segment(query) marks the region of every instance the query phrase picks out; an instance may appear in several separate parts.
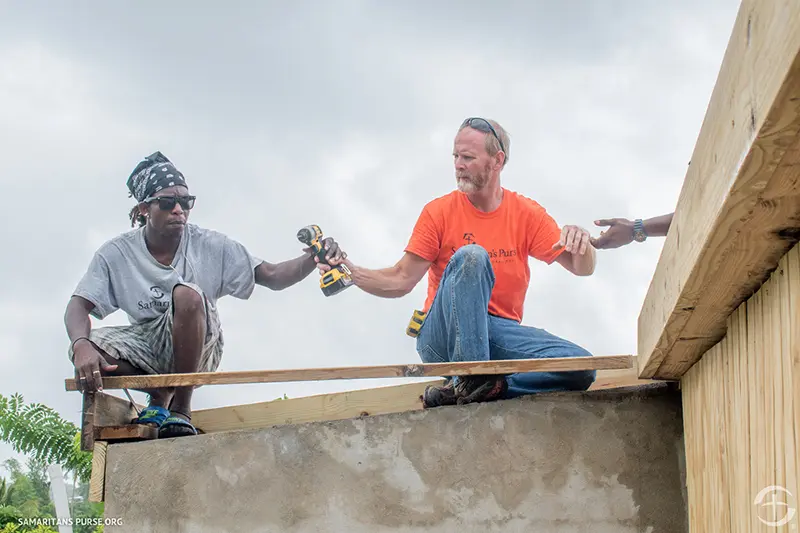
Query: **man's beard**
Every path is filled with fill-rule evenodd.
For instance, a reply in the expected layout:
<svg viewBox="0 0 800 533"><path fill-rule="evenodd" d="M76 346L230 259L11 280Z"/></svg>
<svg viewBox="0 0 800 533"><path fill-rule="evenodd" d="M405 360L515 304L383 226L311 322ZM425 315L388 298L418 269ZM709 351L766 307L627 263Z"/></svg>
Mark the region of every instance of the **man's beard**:
<svg viewBox="0 0 800 533"><path fill-rule="evenodd" d="M489 164L481 172L474 176L473 176L466 172L462 173L456 173L457 182L457 186L460 191L468 194L482 190L488 183L490 176Z"/></svg>

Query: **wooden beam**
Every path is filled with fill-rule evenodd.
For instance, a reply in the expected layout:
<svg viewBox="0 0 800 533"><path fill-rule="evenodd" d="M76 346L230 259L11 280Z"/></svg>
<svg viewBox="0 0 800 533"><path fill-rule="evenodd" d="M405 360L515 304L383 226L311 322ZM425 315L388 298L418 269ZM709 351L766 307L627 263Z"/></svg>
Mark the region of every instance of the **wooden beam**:
<svg viewBox="0 0 800 533"><path fill-rule="evenodd" d="M638 350L641 378L678 379L703 355L725 335L727 317L764 282L800 235L800 3L795 0L746 0L742 2L681 192L674 218L638 320Z"/></svg>
<svg viewBox="0 0 800 533"><path fill-rule="evenodd" d="M82 400L81 434L80 445L81 451L91 451L94 447L95 421L95 400L96 394L88 393L82 393Z"/></svg>
<svg viewBox="0 0 800 533"><path fill-rule="evenodd" d="M441 384L443 380L430 380L415 383L317 395L305 397L199 410L193 412L192 421L196 428L204 433L264 428L276 425L338 420L418 410L422 409L421 395L426 387L432 384ZM618 370L599 370L595 381L589 390L600 390L641 385L655 382L638 378L638 370L634 368Z"/></svg>
<svg viewBox="0 0 800 533"><path fill-rule="evenodd" d="M639 372L635 365L632 369L612 370L602 370L598 371L594 382L589 389L590 391L611 389L644 385L661 382L659 380L643 379L638 376Z"/></svg>
<svg viewBox="0 0 800 533"><path fill-rule="evenodd" d="M436 377L484 374L507 374L520 372L596 370L605 369L623 369L632 367L632 355L617 355L613 356L577 357L469 362L388 365L329 368L215 372L107 377L103 378L103 389L134 389L185 386L326 380L407 377ZM66 391L77 391L76 379L65 379Z"/></svg>
<svg viewBox="0 0 800 533"><path fill-rule="evenodd" d="M426 387L432 384L441 384L444 380L429 380L423 382L317 395L305 397L209 409L195 410L192 415L192 421L196 428L206 433L235 430L263 428L276 425L338 420L394 413L422 409L422 405L420 397Z"/></svg>
<svg viewBox="0 0 800 533"><path fill-rule="evenodd" d="M158 428L141 424L123 424L125 425L105 426L95 426L95 440L108 442L119 441L121 442L158 439Z"/></svg>
<svg viewBox="0 0 800 533"><path fill-rule="evenodd" d="M95 393L95 426L109 426L129 424L137 415L136 409L142 410L143 406L137 404L135 407L129 400L119 398L115 396L101 392Z"/></svg>
<svg viewBox="0 0 800 533"><path fill-rule="evenodd" d="M99 441L94 443L94 448L92 458L92 465L89 488L89 495L88 500L91 502L104 502L105 477L107 442Z"/></svg>
<svg viewBox="0 0 800 533"><path fill-rule="evenodd" d="M92 451L97 432L96 428L102 426L109 426L127 424L137 415L136 411L130 401L121 399L102 392L98 392L91 394L82 394L81 441L80 448L84 451ZM141 409L141 405L136 407Z"/></svg>

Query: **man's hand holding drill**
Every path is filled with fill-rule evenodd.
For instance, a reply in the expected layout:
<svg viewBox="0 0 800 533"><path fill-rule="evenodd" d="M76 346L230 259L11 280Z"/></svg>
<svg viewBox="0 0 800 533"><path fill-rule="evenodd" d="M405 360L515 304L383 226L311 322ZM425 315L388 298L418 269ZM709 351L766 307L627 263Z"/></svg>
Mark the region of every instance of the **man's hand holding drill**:
<svg viewBox="0 0 800 533"><path fill-rule="evenodd" d="M342 251L337 242L332 237L328 237L323 240L323 248L327 251L325 258L329 265L322 262L319 259L315 254L313 257L321 274L331 270L331 266L335 266L342 263L348 255ZM313 254L313 249L309 248L304 248L305 252Z"/></svg>

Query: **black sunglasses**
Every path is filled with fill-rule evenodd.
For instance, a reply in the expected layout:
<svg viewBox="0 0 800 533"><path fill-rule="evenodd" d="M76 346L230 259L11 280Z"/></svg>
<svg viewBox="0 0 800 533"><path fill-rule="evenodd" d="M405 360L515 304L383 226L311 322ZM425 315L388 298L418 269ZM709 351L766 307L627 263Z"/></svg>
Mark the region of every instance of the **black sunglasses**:
<svg viewBox="0 0 800 533"><path fill-rule="evenodd" d="M150 197L143 200L143 203L151 203L157 201L161 210L169 211L173 209L178 202L183 210L191 210L194 206L196 198L195 196L188 195L186 196L168 196Z"/></svg>
<svg viewBox="0 0 800 533"><path fill-rule="evenodd" d="M492 133L499 143L501 151L506 152L502 141L491 124L485 119L478 117L471 117L464 120L461 127L468 126L479 131L486 133Z"/></svg>

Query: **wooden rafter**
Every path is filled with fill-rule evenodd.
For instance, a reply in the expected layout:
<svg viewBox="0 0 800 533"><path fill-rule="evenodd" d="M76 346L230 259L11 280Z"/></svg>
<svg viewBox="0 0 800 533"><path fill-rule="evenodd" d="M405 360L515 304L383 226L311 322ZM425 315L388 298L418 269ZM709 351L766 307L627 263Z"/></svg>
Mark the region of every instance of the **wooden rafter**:
<svg viewBox="0 0 800 533"><path fill-rule="evenodd" d="M745 0L741 5L691 161L669 233L639 317L638 350L641 378L678 379L710 348L724 337L727 319L739 305L759 287L800 235L800 3L795 0Z"/></svg>

